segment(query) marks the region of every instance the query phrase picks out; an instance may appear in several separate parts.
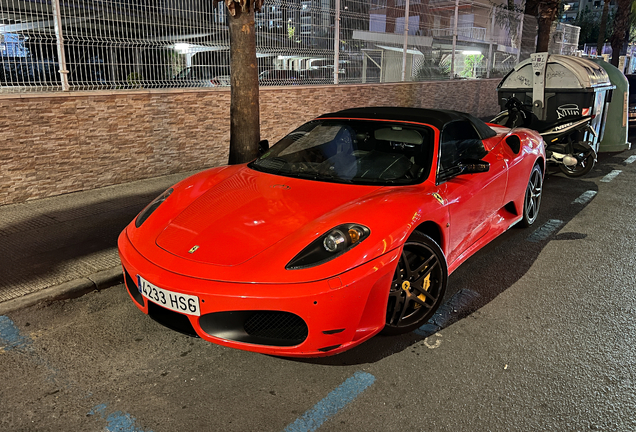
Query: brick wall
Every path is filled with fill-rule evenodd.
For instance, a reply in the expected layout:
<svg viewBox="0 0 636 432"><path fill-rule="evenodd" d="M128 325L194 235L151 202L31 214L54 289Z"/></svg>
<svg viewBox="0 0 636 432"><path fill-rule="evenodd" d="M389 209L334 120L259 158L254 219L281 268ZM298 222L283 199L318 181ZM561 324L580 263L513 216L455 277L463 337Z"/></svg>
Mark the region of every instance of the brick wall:
<svg viewBox="0 0 636 432"><path fill-rule="evenodd" d="M200 169L225 164L228 156L230 91L226 89L175 89L169 90L6 95L0 95L0 205L19 202L174 173ZM262 88L260 93L261 121L261 137L273 143L298 125L322 113L359 106L405 106L454 109L469 112L477 116L487 116L497 113L496 80L461 80L451 81L339 86Z"/></svg>

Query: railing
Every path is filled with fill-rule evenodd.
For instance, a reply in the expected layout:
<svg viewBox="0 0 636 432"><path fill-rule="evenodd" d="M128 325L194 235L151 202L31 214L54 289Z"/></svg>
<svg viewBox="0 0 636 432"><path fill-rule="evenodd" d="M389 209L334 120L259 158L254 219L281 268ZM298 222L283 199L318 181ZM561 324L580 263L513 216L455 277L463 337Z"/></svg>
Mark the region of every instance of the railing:
<svg viewBox="0 0 636 432"><path fill-rule="evenodd" d="M479 41L486 41L486 35L487 29L480 27L457 27L457 35L460 37L466 38ZM451 27L452 28L448 28L430 29L429 31L431 36L436 38L447 37L445 38L452 37L455 29Z"/></svg>
<svg viewBox="0 0 636 432"><path fill-rule="evenodd" d="M216 87L229 85L229 37L223 1L214 9L211 0L76 0L72 2L29 0L0 1L0 14L8 24L0 24L0 92L148 89L194 87ZM419 1L335 0L336 8L327 0L269 0L256 16L257 58L261 85L280 85L390 82L429 79L472 78L489 76L491 71L510 68L510 57L519 51L511 42L512 29L494 22L492 4L486 0L450 2L443 7L431 7ZM449 41L456 37L454 52ZM473 57L468 61L464 52L471 52Z"/></svg>

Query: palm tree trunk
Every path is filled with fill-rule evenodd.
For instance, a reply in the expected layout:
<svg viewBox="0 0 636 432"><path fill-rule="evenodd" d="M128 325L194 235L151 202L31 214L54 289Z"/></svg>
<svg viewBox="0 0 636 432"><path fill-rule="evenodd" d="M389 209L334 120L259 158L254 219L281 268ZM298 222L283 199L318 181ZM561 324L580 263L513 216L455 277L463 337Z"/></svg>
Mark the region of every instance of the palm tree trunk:
<svg viewBox="0 0 636 432"><path fill-rule="evenodd" d="M538 26L537 18L538 14L538 7L539 3L538 0L526 0L525 4L523 20L523 32L521 36L521 55L520 59L525 59L529 57L531 53L535 52L536 46L536 33Z"/></svg>
<svg viewBox="0 0 636 432"><path fill-rule="evenodd" d="M237 5L234 15L230 14L228 18L230 34L231 97L230 116L230 141L229 164L238 164L247 162L254 159L258 153L258 145L260 138L260 117L258 71L256 53L255 22L254 9L250 7L244 9Z"/></svg>
<svg viewBox="0 0 636 432"><path fill-rule="evenodd" d="M614 29L610 40L612 48L612 55L611 64L618 67L620 55L622 54L628 40L630 24L630 16L632 4L632 0L618 0L614 22Z"/></svg>
<svg viewBox="0 0 636 432"><path fill-rule="evenodd" d="M538 10L538 35L536 52L547 52L549 44L551 28L557 14L559 5L559 0L539 1Z"/></svg>
<svg viewBox="0 0 636 432"><path fill-rule="evenodd" d="M605 37L607 21L609 9L609 0L605 0L604 2L603 13L602 11L601 21L599 29L599 36L597 42L597 55L601 55L603 47L605 41Z"/></svg>

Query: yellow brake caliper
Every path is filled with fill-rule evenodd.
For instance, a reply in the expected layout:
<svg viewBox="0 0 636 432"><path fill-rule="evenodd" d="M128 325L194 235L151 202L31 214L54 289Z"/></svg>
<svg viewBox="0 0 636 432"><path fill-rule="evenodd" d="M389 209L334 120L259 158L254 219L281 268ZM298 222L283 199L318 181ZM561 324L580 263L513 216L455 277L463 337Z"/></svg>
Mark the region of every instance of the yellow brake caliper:
<svg viewBox="0 0 636 432"><path fill-rule="evenodd" d="M430 281L430 274L424 279L423 284L423 290L427 292L430 287L431 283ZM426 301L426 298L424 294L421 294L417 297L424 302ZM414 306L415 310L416 309L421 307L421 305L416 303Z"/></svg>
<svg viewBox="0 0 636 432"><path fill-rule="evenodd" d="M430 279L430 273L423 281L423 287L422 285L423 290L428 291L428 288L429 290L431 284ZM405 280L402 284L402 289L407 292L411 291L410 290L410 282ZM423 301L421 302L426 302L426 298L424 294L420 294L417 298ZM417 309L421 307L420 303L416 303L415 305L414 303L414 309Z"/></svg>

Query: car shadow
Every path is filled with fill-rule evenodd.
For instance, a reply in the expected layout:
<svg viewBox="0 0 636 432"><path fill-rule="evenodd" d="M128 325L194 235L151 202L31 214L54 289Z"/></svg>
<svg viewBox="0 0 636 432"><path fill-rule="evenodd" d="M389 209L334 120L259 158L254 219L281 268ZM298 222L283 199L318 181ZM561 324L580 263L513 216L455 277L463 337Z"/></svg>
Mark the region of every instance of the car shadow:
<svg viewBox="0 0 636 432"><path fill-rule="evenodd" d="M116 252L117 238L120 233L149 202L165 189L164 184L154 186L145 186L141 192L117 196L112 192L109 197L97 200L87 192L79 192L77 197L56 197L22 204L12 205L0 208L0 215L4 221L0 225L0 301L13 298L75 279L85 277L93 273L120 265Z"/></svg>
<svg viewBox="0 0 636 432"><path fill-rule="evenodd" d="M500 236L462 264L449 278L447 290L443 304L429 322L413 332L398 336L387 336L379 335L348 351L331 357L288 360L333 366L341 366L374 363L387 357L403 351L423 341L430 349L440 343L436 333L456 322L470 316L519 281L530 269L549 241L576 241L585 238L587 234L563 231L563 227L593 200L598 188L594 181L612 171L611 164L626 159L622 154L601 154L600 161L588 175L578 178L568 178L556 167L549 167L546 174L540 213L534 225L527 229L513 228ZM552 230L543 229L551 226L556 228Z"/></svg>

